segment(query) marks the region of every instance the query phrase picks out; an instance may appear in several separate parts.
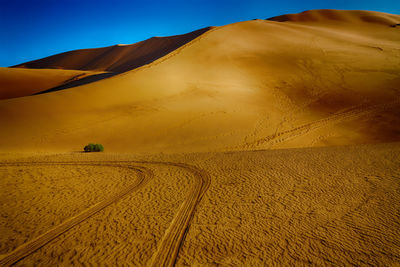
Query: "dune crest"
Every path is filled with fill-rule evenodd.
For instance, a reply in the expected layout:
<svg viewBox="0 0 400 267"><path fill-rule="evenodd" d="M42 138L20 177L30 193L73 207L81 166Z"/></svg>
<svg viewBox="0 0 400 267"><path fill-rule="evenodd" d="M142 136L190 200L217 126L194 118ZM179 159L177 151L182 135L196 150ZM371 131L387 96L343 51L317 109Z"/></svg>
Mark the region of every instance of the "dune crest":
<svg viewBox="0 0 400 267"><path fill-rule="evenodd" d="M119 44L107 47L90 49L84 49L71 51L13 66L21 68L52 68L59 69L88 70L103 71L121 73L142 66L162 57L186 43L191 41L210 29L210 27L206 27L186 34L166 37L153 37L138 43L128 45L124 44Z"/></svg>
<svg viewBox="0 0 400 267"><path fill-rule="evenodd" d="M7 69L3 68L0 74L0 85L2 88L0 99L4 99L31 95L37 93L46 93L70 88L98 81L142 66L150 63L168 54L198 37L212 28L211 26L185 34L166 37L155 37L133 44L119 44L108 47L88 49L75 50L20 64ZM35 69L54 69L59 71L41 71L17 70L22 68ZM71 70L82 71L81 75L70 76ZM15 72L20 74L20 80L15 80ZM63 76L71 79L60 80L57 78ZM87 71L92 71L93 75L83 74Z"/></svg>
<svg viewBox="0 0 400 267"><path fill-rule="evenodd" d="M315 23L333 23L331 22L340 23L367 23L378 24L388 26L392 26L398 24L400 21L400 16L380 12L366 11L353 11L325 9L323 10L310 10L306 11L296 14L289 14L273 17L267 20L282 22L292 22Z"/></svg>

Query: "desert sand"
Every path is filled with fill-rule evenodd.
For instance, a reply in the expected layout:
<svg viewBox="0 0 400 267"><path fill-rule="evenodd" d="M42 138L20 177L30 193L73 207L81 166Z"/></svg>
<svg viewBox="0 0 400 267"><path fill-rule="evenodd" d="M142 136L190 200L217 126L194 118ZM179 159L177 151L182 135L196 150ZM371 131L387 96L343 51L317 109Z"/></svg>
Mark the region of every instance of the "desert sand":
<svg viewBox="0 0 400 267"><path fill-rule="evenodd" d="M190 265L258 266L265 265L396 265L400 263L400 230L398 209L400 178L400 143L386 144L256 151L178 154L143 156L124 154L26 154L21 158L3 160L0 167L1 175L1 250L6 256L0 262L5 265L7 259L18 260L17 265L118 265L129 264L137 266Z"/></svg>
<svg viewBox="0 0 400 267"><path fill-rule="evenodd" d="M301 13L241 22L219 27L209 27L183 35L151 38L135 44L71 51L0 70L0 265L81 265L192 266L333 265L400 265L400 229L398 204L400 199L400 40L400 15L365 11L312 10ZM102 143L105 153L80 153L88 142Z"/></svg>

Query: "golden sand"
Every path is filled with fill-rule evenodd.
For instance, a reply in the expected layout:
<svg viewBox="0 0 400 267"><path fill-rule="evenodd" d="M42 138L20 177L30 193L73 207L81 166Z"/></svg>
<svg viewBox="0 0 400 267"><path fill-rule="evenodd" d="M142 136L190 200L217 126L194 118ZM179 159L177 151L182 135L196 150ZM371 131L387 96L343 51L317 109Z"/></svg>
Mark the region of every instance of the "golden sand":
<svg viewBox="0 0 400 267"><path fill-rule="evenodd" d="M90 154L28 155L24 158L1 161L1 202L2 252L25 256L17 265L125 264L158 266L162 263L175 263L179 266L188 265L270 265L326 264L343 265L355 264L390 265L399 264L400 238L397 204L400 200L400 177L399 142L390 144L240 152L179 154L146 156L124 154ZM146 178L144 186L121 197L77 223L70 229L63 231L62 226L98 204L106 201L136 182L139 174L128 167L149 170L143 173ZM48 243L34 246L45 238Z"/></svg>
<svg viewBox="0 0 400 267"><path fill-rule="evenodd" d="M24 266L89 265L179 266L350 265L400 265L400 229L398 204L400 200L400 26L400 16L377 12L357 11L313 10L306 12L203 29L184 35L149 39L136 44L72 51L0 70L0 151L0 267L14 264ZM106 153L80 153L88 142L103 143ZM67 89L34 95L52 88Z"/></svg>

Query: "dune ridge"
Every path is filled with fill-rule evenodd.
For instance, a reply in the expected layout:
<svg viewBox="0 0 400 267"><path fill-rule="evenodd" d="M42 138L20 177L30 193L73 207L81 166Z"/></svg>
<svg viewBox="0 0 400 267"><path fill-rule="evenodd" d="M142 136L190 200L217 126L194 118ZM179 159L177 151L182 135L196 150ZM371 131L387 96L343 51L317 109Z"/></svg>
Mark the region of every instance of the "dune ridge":
<svg viewBox="0 0 400 267"><path fill-rule="evenodd" d="M119 44L107 47L90 49L84 49L71 51L24 63L13 66L13 68L52 68L59 69L86 70L105 71L109 72L120 73L134 69L149 63L167 54L211 29L211 27L207 27L185 34L166 37L155 37L130 45L123 45Z"/></svg>
<svg viewBox="0 0 400 267"><path fill-rule="evenodd" d="M153 37L144 41L129 45L118 44L113 46L100 48L75 50L20 64L7 68L3 68L0 77L0 84L2 89L2 93L0 99L4 99L45 93L62 90L83 85L105 79L150 63L168 54L203 34L213 27L207 27L186 34L164 37ZM65 81L58 81L56 77L60 75L67 76L72 70L82 71L82 75L76 75ZM55 69L59 71L23 71L19 69ZM88 71L93 72L93 75L83 75ZM18 81L16 81L14 72L19 74ZM36 76L31 74L36 72Z"/></svg>
<svg viewBox="0 0 400 267"><path fill-rule="evenodd" d="M310 10L295 14L287 14L266 19L268 20L282 22L291 22L314 23L325 23L329 22L333 23L365 23L378 24L388 26L396 26L399 22L399 15L389 14L381 12L367 11L349 10L351 11L344 10L340 10L325 9L321 10Z"/></svg>

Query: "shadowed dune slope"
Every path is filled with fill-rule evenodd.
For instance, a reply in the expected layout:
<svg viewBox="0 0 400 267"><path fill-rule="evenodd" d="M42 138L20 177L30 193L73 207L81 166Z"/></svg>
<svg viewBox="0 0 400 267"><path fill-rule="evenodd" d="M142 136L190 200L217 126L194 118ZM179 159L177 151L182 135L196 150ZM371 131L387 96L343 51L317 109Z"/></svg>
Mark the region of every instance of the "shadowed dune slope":
<svg viewBox="0 0 400 267"><path fill-rule="evenodd" d="M164 56L211 29L211 27L207 27L202 29L185 34L167 37L154 37L141 42L129 45L116 45L102 48L75 50L51 56L41 59L17 65L11 68L3 68L0 78L0 85L2 89L2 99L32 95L36 93L46 93L66 89L91 83L131 70L150 63L159 58ZM77 75L62 83L54 83L54 76L68 76L71 72L66 71L63 75L62 70L74 70L97 71L96 75ZM59 72L45 72L13 71L21 68L44 69L57 69ZM14 82L14 77L20 72L22 79ZM40 75L39 73L47 73L50 75ZM41 77L39 81L37 77Z"/></svg>
<svg viewBox="0 0 400 267"><path fill-rule="evenodd" d="M100 48L75 50L51 56L41 59L17 65L13 67L34 68L48 68L63 69L86 70L92 70L114 72L121 73L147 64L167 54L202 34L210 29L210 26L202 29L185 34L167 37L154 37L141 42L129 45L117 45Z"/></svg>
<svg viewBox="0 0 400 267"><path fill-rule="evenodd" d="M102 143L108 151L164 152L215 151L266 149L400 141L400 28L388 25L400 22L400 16L373 12L345 11L311 11L347 18L336 23L318 19L307 23L293 21L289 22L258 20L237 23L212 29L167 55L147 65L101 81L66 90L23 98L0 101L0 150L79 150L88 142ZM115 67L105 67L97 61L89 68L78 64L70 67L86 69L111 70ZM382 19L391 18L389 24L373 23L361 18L367 15Z"/></svg>
<svg viewBox="0 0 400 267"><path fill-rule="evenodd" d="M99 72L87 71L71 70L37 69L7 68L0 68L0 99L4 99L13 98L31 95L39 92L45 90L87 77L101 73Z"/></svg>
<svg viewBox="0 0 400 267"><path fill-rule="evenodd" d="M116 45L102 48L75 50L51 56L41 59L17 65L11 68L2 68L0 74L0 99L4 99L25 96L40 93L46 93L70 88L83 85L101 80L138 67L148 64L157 59L166 55L172 51L196 38L205 32L211 29L211 27L207 27L202 29L185 34L167 37L154 37L147 40L130 45ZM25 70L25 68L32 69L47 69L45 70ZM93 75L89 75L88 71L93 71ZM70 70L82 70L74 72ZM70 76L75 72L75 76Z"/></svg>

